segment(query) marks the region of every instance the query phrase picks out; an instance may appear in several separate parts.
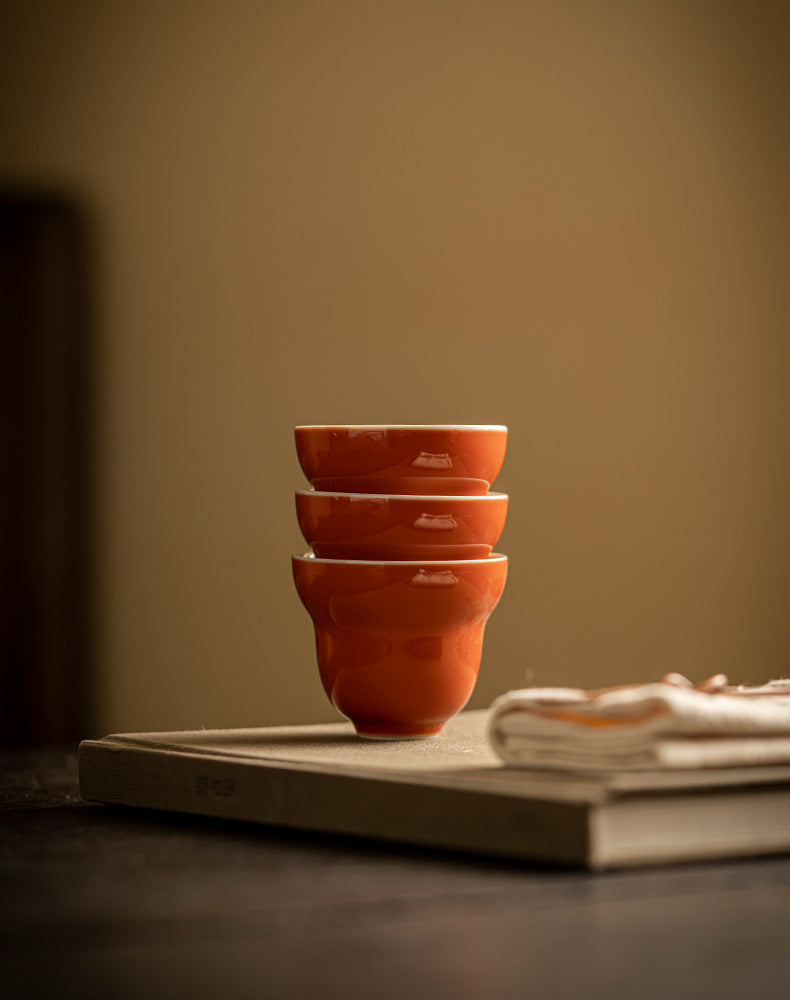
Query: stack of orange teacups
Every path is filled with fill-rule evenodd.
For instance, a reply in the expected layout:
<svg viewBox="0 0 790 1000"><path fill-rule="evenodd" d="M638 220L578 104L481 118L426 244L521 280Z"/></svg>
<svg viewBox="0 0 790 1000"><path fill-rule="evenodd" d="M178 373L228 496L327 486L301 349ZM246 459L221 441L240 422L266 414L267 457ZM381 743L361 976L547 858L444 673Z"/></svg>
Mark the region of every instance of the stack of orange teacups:
<svg viewBox="0 0 790 1000"><path fill-rule="evenodd" d="M295 434L299 462L313 489L295 493L299 527L313 551L292 560L297 591L314 622L319 672L325 691L338 710L352 721L359 735L378 739L432 736L468 702L478 676L485 623L504 589L508 558L491 552L504 527L508 497L488 491L504 460L507 432L504 426L341 425L296 427Z"/></svg>

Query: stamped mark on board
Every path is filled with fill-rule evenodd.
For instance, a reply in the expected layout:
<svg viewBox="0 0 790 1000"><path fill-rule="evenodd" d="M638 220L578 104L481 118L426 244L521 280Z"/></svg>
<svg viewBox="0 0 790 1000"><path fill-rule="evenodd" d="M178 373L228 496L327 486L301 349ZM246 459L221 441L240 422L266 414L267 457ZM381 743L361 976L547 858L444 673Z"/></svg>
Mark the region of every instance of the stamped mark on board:
<svg viewBox="0 0 790 1000"><path fill-rule="evenodd" d="M234 778L212 778L206 775L197 775L194 780L194 792L196 796L216 798L229 798L234 796L236 791L236 782Z"/></svg>

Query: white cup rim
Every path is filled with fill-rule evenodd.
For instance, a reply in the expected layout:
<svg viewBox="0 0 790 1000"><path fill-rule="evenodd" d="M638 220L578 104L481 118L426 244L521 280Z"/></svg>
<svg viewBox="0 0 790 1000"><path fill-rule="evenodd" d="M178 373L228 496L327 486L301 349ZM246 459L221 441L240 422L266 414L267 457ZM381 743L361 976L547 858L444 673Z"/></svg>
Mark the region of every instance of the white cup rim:
<svg viewBox="0 0 790 1000"><path fill-rule="evenodd" d="M311 552L300 555L293 555L292 559L302 562L358 565L395 566L405 567L409 566L422 567L462 565L483 564L494 562L505 562L508 558L507 554L498 553L490 553L488 556L474 559L408 560L342 559L337 559L316 556Z"/></svg>
<svg viewBox="0 0 790 1000"><path fill-rule="evenodd" d="M294 430L397 430L401 429L412 430L436 430L507 431L508 427L504 425L465 425L461 424L453 425L443 424L439 425L427 424L323 424L319 425L296 425Z"/></svg>
<svg viewBox="0 0 790 1000"><path fill-rule="evenodd" d="M490 492L479 495L467 495L401 494L377 493L362 493L342 491L319 491L311 489L297 489L294 495L299 496L330 497L370 499L399 500L404 499L416 502L437 501L441 502L498 500L509 499L508 494L499 492Z"/></svg>

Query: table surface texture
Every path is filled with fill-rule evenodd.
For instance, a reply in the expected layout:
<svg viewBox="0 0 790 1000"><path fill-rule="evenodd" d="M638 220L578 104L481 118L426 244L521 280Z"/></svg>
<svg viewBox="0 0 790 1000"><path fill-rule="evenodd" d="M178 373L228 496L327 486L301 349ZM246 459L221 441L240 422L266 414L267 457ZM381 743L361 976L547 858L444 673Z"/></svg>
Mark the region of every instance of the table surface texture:
<svg viewBox="0 0 790 1000"><path fill-rule="evenodd" d="M370 997L481 1000L592 998L785 998L790 995L790 856L592 874L238 823L84 803L78 793L76 748L0 752L0 994L5 1000L48 995L82 1000L169 997L276 1000Z"/></svg>

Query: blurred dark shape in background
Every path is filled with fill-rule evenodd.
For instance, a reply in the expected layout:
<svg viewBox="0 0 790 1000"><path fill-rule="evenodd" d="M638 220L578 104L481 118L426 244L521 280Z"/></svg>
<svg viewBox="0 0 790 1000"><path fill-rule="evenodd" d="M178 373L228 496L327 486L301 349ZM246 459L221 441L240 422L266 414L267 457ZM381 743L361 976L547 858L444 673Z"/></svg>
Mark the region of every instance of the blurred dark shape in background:
<svg viewBox="0 0 790 1000"><path fill-rule="evenodd" d="M31 746L73 741L83 736L90 723L91 626L90 568L90 474L89 417L91 337L89 236L87 214L78 200L64 194L0 190L0 467L3 473L0 494L0 746Z"/></svg>

